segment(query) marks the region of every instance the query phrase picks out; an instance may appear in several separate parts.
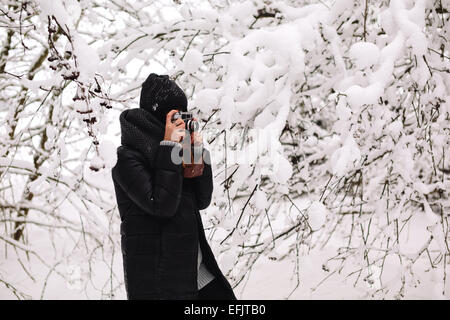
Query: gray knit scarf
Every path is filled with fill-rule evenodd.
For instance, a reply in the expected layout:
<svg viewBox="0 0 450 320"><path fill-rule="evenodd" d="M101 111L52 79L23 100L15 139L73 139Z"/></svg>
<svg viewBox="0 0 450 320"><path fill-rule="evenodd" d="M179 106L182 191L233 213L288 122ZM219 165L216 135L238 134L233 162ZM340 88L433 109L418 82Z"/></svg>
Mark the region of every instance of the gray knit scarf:
<svg viewBox="0 0 450 320"><path fill-rule="evenodd" d="M119 117L121 128L121 141L122 145L135 149L145 156L148 165L152 168L154 167L154 162L158 145L164 137L164 131L165 129L163 125L155 116L143 109L137 108L124 110Z"/></svg>

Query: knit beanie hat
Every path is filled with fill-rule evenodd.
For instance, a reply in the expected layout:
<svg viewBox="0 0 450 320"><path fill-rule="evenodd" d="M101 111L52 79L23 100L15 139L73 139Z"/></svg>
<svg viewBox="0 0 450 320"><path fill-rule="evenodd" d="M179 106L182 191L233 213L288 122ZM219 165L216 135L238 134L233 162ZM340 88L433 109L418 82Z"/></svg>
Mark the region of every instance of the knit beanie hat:
<svg viewBox="0 0 450 320"><path fill-rule="evenodd" d="M140 108L141 108L149 112L165 125L167 113L172 109L176 109L180 111L187 111L187 98L184 92L173 80L169 79L169 75L158 75L154 73L151 73L142 85L140 97Z"/></svg>

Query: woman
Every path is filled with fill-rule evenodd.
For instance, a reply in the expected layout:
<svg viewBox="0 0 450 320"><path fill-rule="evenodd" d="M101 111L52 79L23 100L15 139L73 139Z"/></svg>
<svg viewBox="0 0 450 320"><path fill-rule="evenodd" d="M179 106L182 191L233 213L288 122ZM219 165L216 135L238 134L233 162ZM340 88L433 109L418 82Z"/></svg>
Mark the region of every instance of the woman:
<svg viewBox="0 0 450 320"><path fill-rule="evenodd" d="M182 155L183 148L181 142L185 136L185 123L180 118L172 122L172 117L176 110L187 111L187 99L182 89L166 75L161 76L151 73L142 86L140 101L140 108L125 110L120 114L121 134L121 145L117 150L118 161L112 170L112 174L121 221L121 241L123 258L125 285L128 299L236 299L230 284L220 270L206 238L199 210L207 208L211 200L213 185L209 151L201 145L202 136L198 133L192 135L192 142L203 150L204 166L202 175L185 179L181 162L172 161L174 154Z"/></svg>

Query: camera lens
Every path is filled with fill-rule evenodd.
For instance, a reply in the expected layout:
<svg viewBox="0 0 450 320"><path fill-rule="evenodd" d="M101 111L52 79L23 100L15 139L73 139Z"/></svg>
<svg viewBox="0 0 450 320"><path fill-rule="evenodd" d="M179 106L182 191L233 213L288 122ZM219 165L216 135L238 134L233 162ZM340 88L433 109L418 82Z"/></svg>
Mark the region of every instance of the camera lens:
<svg viewBox="0 0 450 320"><path fill-rule="evenodd" d="M199 125L200 124L196 121L192 120L188 120L187 125L188 130L193 131L198 131Z"/></svg>

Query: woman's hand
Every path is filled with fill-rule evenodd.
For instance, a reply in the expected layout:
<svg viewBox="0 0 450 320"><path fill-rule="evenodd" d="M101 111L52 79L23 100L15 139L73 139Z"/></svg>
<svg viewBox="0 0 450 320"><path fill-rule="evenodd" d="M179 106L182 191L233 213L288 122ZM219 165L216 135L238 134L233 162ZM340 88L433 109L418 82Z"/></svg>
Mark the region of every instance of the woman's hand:
<svg viewBox="0 0 450 320"><path fill-rule="evenodd" d="M181 142L185 135L185 125L184 121L180 118L176 119L173 123L172 118L175 113L179 111L177 110L171 110L166 116L166 122L164 140L168 141Z"/></svg>
<svg viewBox="0 0 450 320"><path fill-rule="evenodd" d="M201 146L203 145L203 141L202 134L199 132L194 131L191 135L191 144L195 146Z"/></svg>

